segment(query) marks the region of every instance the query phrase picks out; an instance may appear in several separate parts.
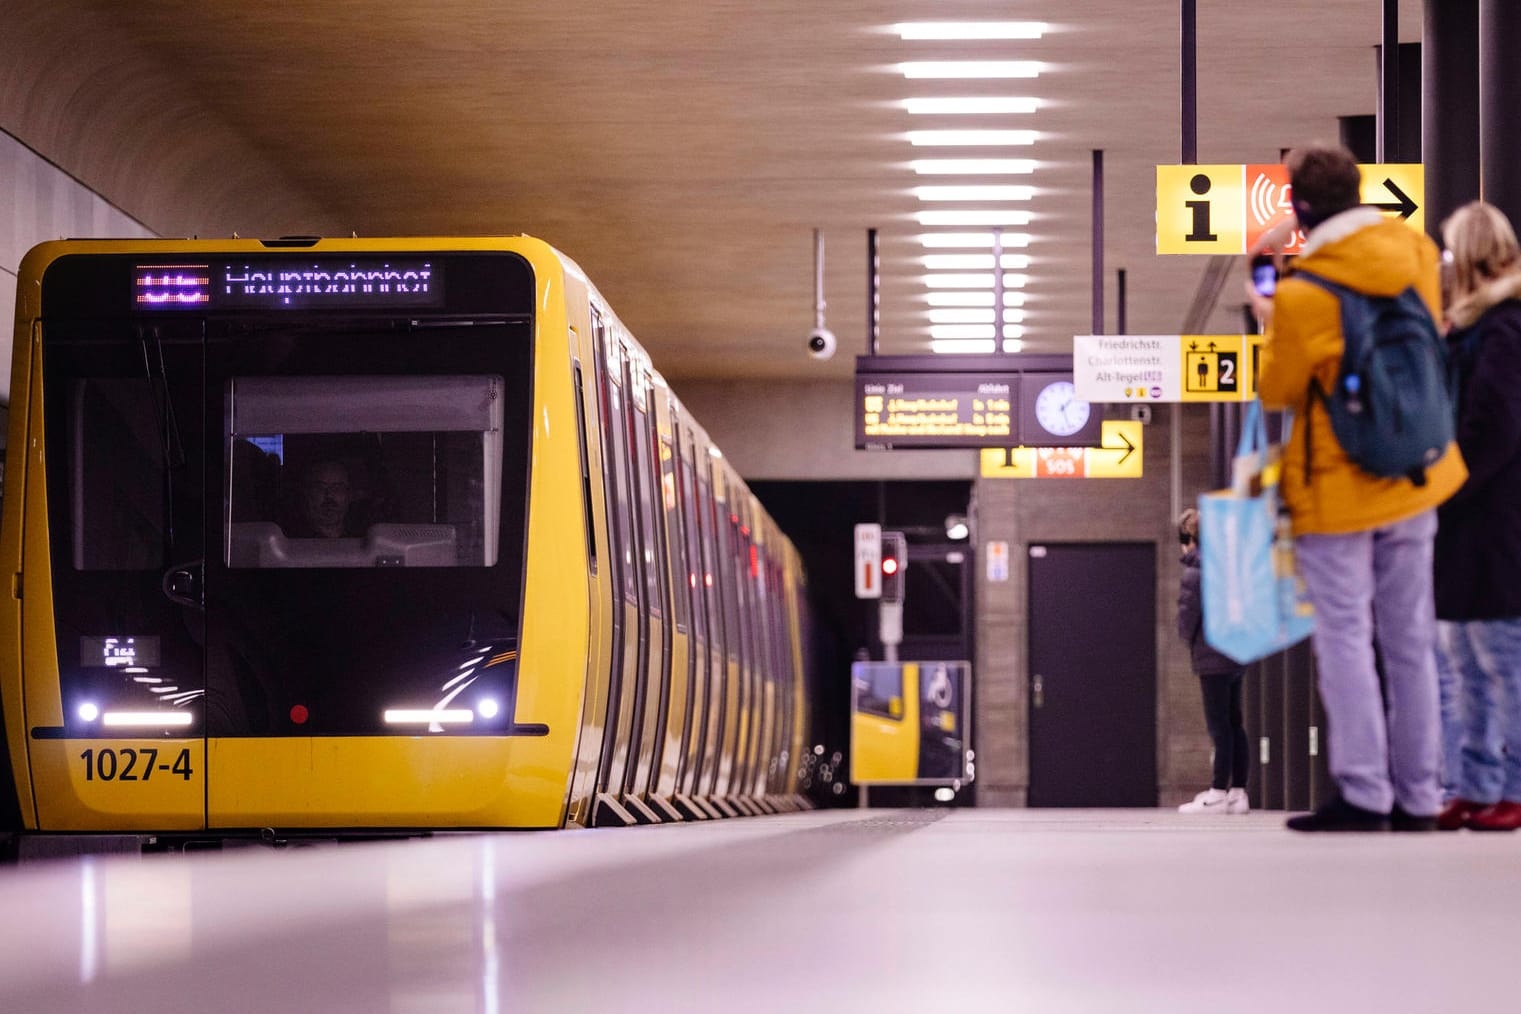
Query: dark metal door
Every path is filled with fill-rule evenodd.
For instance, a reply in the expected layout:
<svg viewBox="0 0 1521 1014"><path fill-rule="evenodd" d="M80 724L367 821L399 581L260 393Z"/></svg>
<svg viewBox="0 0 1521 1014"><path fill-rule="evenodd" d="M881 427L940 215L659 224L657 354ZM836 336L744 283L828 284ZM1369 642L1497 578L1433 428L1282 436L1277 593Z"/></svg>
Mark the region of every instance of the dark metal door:
<svg viewBox="0 0 1521 1014"><path fill-rule="evenodd" d="M1030 545L1028 570L1030 711L1028 803L1032 806L1109 807L1156 805L1156 546L1152 542Z"/></svg>

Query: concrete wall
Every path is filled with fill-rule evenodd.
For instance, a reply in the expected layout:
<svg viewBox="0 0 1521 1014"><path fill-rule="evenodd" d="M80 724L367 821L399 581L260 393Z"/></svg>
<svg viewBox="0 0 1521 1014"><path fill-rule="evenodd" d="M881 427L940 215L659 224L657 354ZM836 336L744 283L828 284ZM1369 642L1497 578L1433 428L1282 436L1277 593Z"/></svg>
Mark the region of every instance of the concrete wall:
<svg viewBox="0 0 1521 1014"><path fill-rule="evenodd" d="M1178 572L1172 443L1175 418L1179 438L1176 495L1184 507L1208 486L1208 407L1197 405L1158 407L1144 433L1144 475L1140 480L975 480L976 534L978 538L974 747L977 753L978 801L984 805L1025 805L1028 784L1028 634L1024 560L1030 543L1062 541L1147 541L1157 545L1156 628L1157 691L1156 708L1158 795L1163 805L1177 804L1207 785L1211 747L1204 724L1198 681L1175 631ZM853 449L852 386L849 382L685 382L676 385L677 393L742 474L752 479L932 479L976 477L977 458L964 452L861 452ZM988 582L985 547L993 539L1010 544L1009 581Z"/></svg>
<svg viewBox="0 0 1521 1014"><path fill-rule="evenodd" d="M22 256L33 246L45 240L73 237L138 237L154 235L151 230L6 133L0 131L0 318L9 337L15 317L17 273ZM9 340L0 341L0 404L8 404L11 376L12 346ZM0 443L5 438L0 428Z"/></svg>

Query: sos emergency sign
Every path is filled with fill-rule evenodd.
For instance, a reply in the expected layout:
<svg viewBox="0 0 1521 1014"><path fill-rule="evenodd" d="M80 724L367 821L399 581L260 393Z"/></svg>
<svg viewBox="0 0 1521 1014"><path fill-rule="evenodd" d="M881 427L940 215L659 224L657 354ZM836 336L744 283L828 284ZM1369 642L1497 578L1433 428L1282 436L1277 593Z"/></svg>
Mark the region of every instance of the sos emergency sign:
<svg viewBox="0 0 1521 1014"><path fill-rule="evenodd" d="M1251 165L1157 165L1157 253L1162 254L1244 254L1267 231L1293 214L1287 167L1281 164ZM1425 232L1423 164L1368 164L1362 165L1361 201L1399 219L1418 232ZM1304 241L1304 234L1298 231L1284 253L1297 254Z"/></svg>

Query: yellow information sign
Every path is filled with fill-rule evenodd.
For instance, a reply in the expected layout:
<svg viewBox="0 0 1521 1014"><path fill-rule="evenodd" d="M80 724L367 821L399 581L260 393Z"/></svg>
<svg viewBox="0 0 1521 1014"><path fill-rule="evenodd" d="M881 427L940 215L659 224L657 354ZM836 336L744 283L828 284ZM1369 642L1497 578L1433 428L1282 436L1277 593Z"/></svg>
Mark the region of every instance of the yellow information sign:
<svg viewBox="0 0 1521 1014"><path fill-rule="evenodd" d="M1182 388L1180 398L1183 402L1250 400L1256 396L1256 383L1260 362L1261 335L1211 335L1207 336L1181 336L1180 343Z"/></svg>
<svg viewBox="0 0 1521 1014"><path fill-rule="evenodd" d="M1157 165L1157 253L1162 254L1244 254L1268 231L1293 215L1291 187L1286 166L1277 163L1236 165ZM1424 167L1421 163L1361 165L1361 200L1419 232L1424 232ZM1283 253L1298 254L1305 238L1302 230L1289 237Z"/></svg>
<svg viewBox="0 0 1521 1014"><path fill-rule="evenodd" d="M1244 165L1157 165L1157 253L1162 254L1241 254L1246 250L1244 214L1245 202Z"/></svg>
<svg viewBox="0 0 1521 1014"><path fill-rule="evenodd" d="M1142 474L1143 446L1142 423L1131 420L1103 420L1100 447L983 448L980 453L980 475L987 478L1140 478Z"/></svg>

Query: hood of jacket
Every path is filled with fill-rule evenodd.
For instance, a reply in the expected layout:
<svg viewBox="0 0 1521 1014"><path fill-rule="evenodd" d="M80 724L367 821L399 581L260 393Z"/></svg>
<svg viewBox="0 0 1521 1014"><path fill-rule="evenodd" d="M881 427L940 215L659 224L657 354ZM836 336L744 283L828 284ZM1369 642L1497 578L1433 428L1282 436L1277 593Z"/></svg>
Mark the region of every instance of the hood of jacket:
<svg viewBox="0 0 1521 1014"><path fill-rule="evenodd" d="M1410 286L1423 275L1422 236L1400 222L1386 218L1376 208L1361 206L1334 215L1310 232L1295 267L1361 292L1378 296L1396 296Z"/></svg>
<svg viewBox="0 0 1521 1014"><path fill-rule="evenodd" d="M1454 327L1460 329L1470 327L1491 308L1511 299L1521 299L1521 268L1517 268L1487 283L1461 300L1455 302L1449 311L1449 319Z"/></svg>

